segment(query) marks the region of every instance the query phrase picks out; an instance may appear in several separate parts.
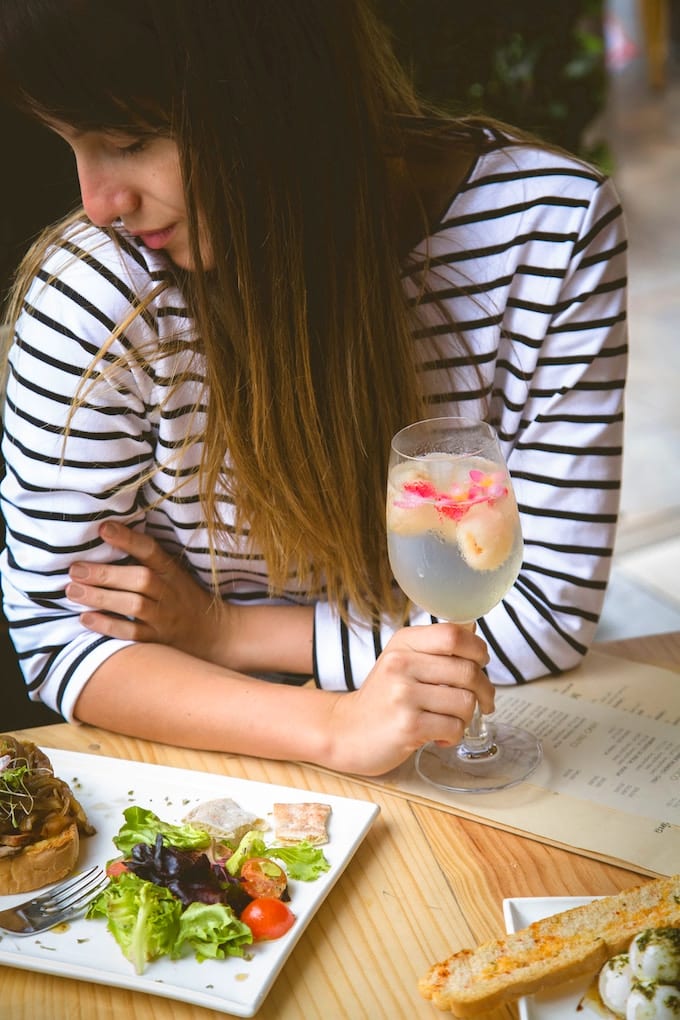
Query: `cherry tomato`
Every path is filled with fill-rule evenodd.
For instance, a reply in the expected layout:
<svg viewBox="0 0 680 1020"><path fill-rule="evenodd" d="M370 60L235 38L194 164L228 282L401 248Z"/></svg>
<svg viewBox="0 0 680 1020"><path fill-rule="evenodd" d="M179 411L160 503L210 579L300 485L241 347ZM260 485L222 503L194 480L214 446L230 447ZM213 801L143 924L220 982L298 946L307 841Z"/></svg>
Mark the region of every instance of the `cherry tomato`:
<svg viewBox="0 0 680 1020"><path fill-rule="evenodd" d="M266 897L281 898L287 887L287 877L285 871L273 860L262 857L255 857L247 860L242 866L240 874L242 884L246 893L253 898Z"/></svg>
<svg viewBox="0 0 680 1020"><path fill-rule="evenodd" d="M241 914L240 918L250 929L255 941L271 940L280 938L291 928L295 920L295 916L287 905L279 899L268 897L259 897L251 901Z"/></svg>
<svg viewBox="0 0 680 1020"><path fill-rule="evenodd" d="M106 875L110 878L115 878L129 870L126 863L123 859L120 859L109 862L106 867Z"/></svg>

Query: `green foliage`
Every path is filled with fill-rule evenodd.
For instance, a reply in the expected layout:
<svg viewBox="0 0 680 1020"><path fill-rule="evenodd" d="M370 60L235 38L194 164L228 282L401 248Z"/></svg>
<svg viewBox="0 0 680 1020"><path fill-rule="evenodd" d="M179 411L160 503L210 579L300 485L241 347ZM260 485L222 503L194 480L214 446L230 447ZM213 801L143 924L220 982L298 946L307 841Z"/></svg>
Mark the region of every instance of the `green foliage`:
<svg viewBox="0 0 680 1020"><path fill-rule="evenodd" d="M594 158L585 140L585 131L601 111L607 94L603 31L603 0L518 0L513 4L496 0L375 0L376 11L392 32L395 51L412 75L422 98L456 115L483 113L532 132L567 149Z"/></svg>

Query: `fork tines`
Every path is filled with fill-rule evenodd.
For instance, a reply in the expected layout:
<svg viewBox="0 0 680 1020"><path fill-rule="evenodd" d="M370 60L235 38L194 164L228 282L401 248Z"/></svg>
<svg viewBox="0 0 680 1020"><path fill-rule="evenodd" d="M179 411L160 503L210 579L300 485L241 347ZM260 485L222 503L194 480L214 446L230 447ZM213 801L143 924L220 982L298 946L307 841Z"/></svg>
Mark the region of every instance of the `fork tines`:
<svg viewBox="0 0 680 1020"><path fill-rule="evenodd" d="M96 865L75 878L56 887L39 899L39 905L44 914L60 913L66 910L75 909L83 901L91 898L96 891L105 884L106 878L101 868Z"/></svg>

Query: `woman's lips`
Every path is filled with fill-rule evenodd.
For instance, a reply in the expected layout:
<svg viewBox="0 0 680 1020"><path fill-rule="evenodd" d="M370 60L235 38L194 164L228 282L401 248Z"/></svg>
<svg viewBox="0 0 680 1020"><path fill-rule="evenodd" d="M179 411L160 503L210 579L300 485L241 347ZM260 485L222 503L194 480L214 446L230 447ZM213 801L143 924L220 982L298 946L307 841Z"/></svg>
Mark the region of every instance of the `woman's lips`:
<svg viewBox="0 0 680 1020"><path fill-rule="evenodd" d="M156 250L164 247L175 229L174 225L161 230L145 232L137 231L135 233L148 248Z"/></svg>

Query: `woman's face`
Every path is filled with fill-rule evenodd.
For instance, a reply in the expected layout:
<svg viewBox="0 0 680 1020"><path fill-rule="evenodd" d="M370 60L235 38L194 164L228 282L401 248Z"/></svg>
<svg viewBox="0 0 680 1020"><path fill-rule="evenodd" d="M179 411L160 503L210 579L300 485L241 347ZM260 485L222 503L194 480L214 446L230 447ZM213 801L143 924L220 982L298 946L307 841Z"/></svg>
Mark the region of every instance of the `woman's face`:
<svg viewBox="0 0 680 1020"><path fill-rule="evenodd" d="M75 155L82 199L86 214L95 225L104 227L120 221L130 233L140 238L147 248L156 250L163 249L177 266L189 270L193 269L185 198L177 146L171 138L160 136L137 137L117 131L92 131L82 132L61 123L52 123L51 128L68 143ZM201 239L201 253L205 268L209 268L212 261L207 240Z"/></svg>

